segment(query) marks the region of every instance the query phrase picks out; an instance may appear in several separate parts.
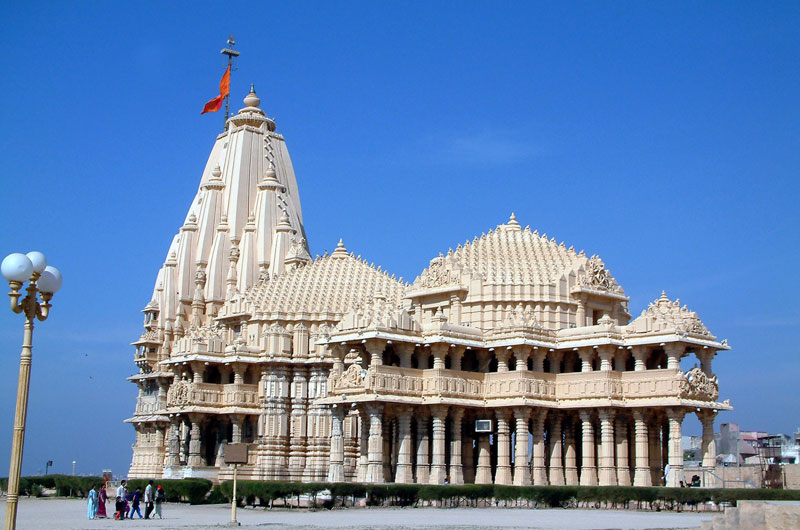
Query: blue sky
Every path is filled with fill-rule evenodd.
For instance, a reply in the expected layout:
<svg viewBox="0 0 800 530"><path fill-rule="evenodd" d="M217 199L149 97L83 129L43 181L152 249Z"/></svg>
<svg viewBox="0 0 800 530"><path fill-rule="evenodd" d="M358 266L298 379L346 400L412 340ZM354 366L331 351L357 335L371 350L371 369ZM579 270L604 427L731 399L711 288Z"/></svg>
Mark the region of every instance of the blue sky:
<svg viewBox="0 0 800 530"><path fill-rule="evenodd" d="M135 371L130 344L141 333L141 309L149 300L155 274L193 196L223 116L198 114L215 92L225 64L219 51L232 31L242 54L232 78L233 107L237 110L251 82L287 140L296 171L312 254L331 250L341 236L349 249L411 281L432 257L505 221L512 210L521 222L602 258L629 295L634 315L664 290L698 312L710 329L734 348L714 359L723 398L730 398L736 410L719 417L747 428L789 432L800 426L797 393L800 280L798 275L800 134L800 5L793 3L688 2L538 3L491 2L322 3L80 2L72 4L4 1L0 31L3 48L0 167L5 207L0 210L0 254L39 249L64 272L65 282L48 321L37 325L23 473L36 473L51 459L57 472L69 472L74 459L80 472L127 471L135 431L121 422L133 412L136 389L123 379ZM23 318L8 311L0 315L0 400L0 476L7 471ZM699 431L697 420L688 420L685 431Z"/></svg>

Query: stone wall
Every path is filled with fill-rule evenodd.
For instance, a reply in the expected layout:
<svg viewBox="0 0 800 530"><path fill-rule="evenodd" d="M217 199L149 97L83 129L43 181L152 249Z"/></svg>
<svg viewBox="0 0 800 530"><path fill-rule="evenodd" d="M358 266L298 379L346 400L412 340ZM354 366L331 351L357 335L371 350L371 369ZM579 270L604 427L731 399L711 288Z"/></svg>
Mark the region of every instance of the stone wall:
<svg viewBox="0 0 800 530"><path fill-rule="evenodd" d="M713 474L707 473L701 468L684 467L684 477L687 482L691 480L692 475L696 474L700 476L704 487L749 488L760 488L762 484L762 474L760 465L726 466L718 465ZM787 464L782 466L785 489L800 489L800 464Z"/></svg>

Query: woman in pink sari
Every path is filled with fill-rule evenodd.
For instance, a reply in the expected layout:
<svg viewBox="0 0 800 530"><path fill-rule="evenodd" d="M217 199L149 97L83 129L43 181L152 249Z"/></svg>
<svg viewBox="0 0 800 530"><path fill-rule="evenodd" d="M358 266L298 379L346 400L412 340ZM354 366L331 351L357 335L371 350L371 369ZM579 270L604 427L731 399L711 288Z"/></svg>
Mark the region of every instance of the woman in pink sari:
<svg viewBox="0 0 800 530"><path fill-rule="evenodd" d="M106 511L106 503L108 499L105 484L99 488L98 503L97 507L96 518L108 518Z"/></svg>

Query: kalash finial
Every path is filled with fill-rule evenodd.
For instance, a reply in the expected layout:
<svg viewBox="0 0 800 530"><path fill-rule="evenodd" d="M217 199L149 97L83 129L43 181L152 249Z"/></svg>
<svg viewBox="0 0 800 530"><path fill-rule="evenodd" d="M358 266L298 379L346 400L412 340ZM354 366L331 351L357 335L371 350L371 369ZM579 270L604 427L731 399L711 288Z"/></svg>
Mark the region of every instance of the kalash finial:
<svg viewBox="0 0 800 530"><path fill-rule="evenodd" d="M246 107L251 107L258 108L260 104L260 99L256 94L254 86L251 82L250 91L244 99L243 101Z"/></svg>
<svg viewBox="0 0 800 530"><path fill-rule="evenodd" d="M513 230L521 230L521 226L519 224L516 219L515 213L513 212L512 212L509 219L508 223L506 225L507 228Z"/></svg>

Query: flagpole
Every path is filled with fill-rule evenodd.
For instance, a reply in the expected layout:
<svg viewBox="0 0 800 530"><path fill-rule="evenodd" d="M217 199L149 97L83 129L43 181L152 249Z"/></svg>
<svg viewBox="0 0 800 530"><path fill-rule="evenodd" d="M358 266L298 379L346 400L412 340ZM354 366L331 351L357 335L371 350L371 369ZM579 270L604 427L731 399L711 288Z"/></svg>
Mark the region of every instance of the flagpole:
<svg viewBox="0 0 800 530"><path fill-rule="evenodd" d="M234 36L232 33L226 43L230 46L228 48L222 49L220 53L228 56L228 66L229 72L232 72L232 64L233 57L237 57L241 54L232 48L235 44ZM230 95L229 94L225 96L225 111L223 131L226 131L228 127L229 109L229 99Z"/></svg>

